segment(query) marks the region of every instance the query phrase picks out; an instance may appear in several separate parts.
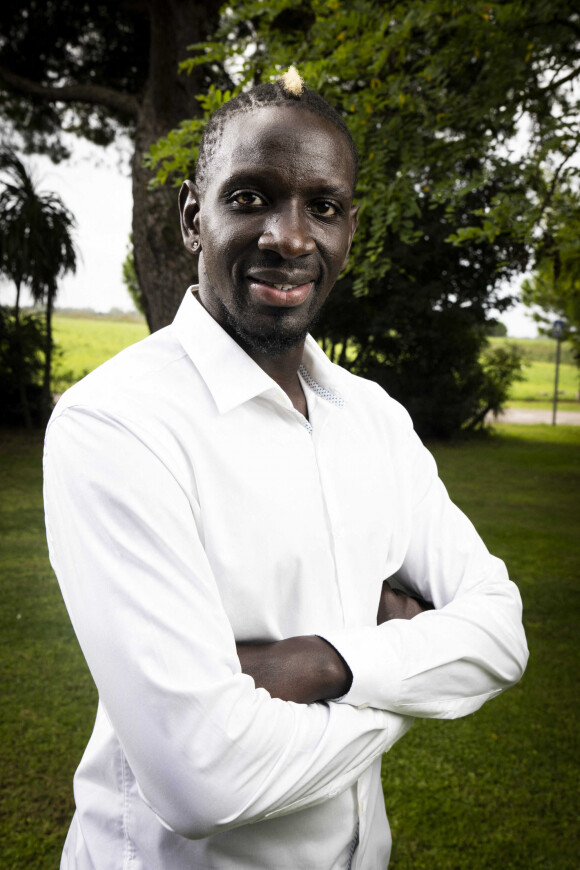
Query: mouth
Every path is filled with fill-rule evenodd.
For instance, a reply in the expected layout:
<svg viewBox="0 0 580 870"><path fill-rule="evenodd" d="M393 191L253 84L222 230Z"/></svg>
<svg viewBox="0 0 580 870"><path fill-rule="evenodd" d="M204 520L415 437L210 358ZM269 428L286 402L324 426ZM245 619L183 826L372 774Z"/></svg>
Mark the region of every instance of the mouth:
<svg viewBox="0 0 580 870"><path fill-rule="evenodd" d="M314 286L314 280L301 283L274 283L258 277L249 276L249 289L255 300L269 306L280 307L296 307L304 303L311 293Z"/></svg>

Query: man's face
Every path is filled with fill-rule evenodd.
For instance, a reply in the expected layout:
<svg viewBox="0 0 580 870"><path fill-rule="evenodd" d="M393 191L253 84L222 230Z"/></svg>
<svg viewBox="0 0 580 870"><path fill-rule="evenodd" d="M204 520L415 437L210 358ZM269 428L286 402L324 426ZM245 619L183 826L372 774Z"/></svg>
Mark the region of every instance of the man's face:
<svg viewBox="0 0 580 870"><path fill-rule="evenodd" d="M352 158L346 139L329 121L310 112L290 106L273 106L234 116L225 125L219 146L207 172L205 187L194 196L190 193L183 207L184 240L189 248L193 240L200 242L199 280L201 301L214 318L247 349L275 355L301 343L346 262L356 224L357 207L352 206L354 175Z"/></svg>

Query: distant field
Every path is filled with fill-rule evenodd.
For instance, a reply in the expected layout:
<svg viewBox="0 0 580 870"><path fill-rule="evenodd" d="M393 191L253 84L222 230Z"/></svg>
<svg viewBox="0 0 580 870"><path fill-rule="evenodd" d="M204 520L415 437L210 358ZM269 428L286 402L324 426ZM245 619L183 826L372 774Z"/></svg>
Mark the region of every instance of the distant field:
<svg viewBox="0 0 580 870"><path fill-rule="evenodd" d="M556 343L553 339L513 339L495 338L491 340L492 345L505 343L516 344L525 354L525 381L513 384L511 391L509 405L516 407L529 407L529 403L533 402L536 409L551 408L554 391ZM561 348L561 354L558 385L558 399L563 408L570 410L580 410L580 403L578 397L580 386L580 371L574 363L571 346L564 343Z"/></svg>
<svg viewBox="0 0 580 870"><path fill-rule="evenodd" d="M126 347L145 337L149 332L145 320L140 318L115 319L103 316L77 316L57 314L53 319L55 340L63 353L56 362L54 373L54 392L61 392L98 366Z"/></svg>
<svg viewBox="0 0 580 870"><path fill-rule="evenodd" d="M57 314L54 318L55 339L63 352L55 367L54 391L59 393L127 346L145 337L149 333L144 318L118 318L94 315ZM516 344L524 350L527 363L525 370L526 381L513 385L509 404L524 407L533 402L535 408L549 408L553 397L555 352L556 342L550 339L499 339L491 339L492 344L499 344L507 341ZM563 344L562 348L559 384L559 400L564 408L580 410L580 404L577 400L579 385L579 371L573 363L571 348Z"/></svg>
<svg viewBox="0 0 580 870"><path fill-rule="evenodd" d="M511 391L511 398L515 401L536 402L546 400L551 402L554 390L555 364L546 362L532 362L526 365L525 372L526 380L513 385ZM559 399L571 403L577 399L578 389L578 370L575 366L568 364L561 364L559 372L558 391Z"/></svg>
<svg viewBox="0 0 580 870"><path fill-rule="evenodd" d="M491 338L489 342L493 345L507 343L515 343L525 354L528 361L552 363L555 364L556 352L556 341L549 338L528 339L522 338L515 339L509 338ZM561 363L573 365L574 363L571 346L564 342L561 346Z"/></svg>

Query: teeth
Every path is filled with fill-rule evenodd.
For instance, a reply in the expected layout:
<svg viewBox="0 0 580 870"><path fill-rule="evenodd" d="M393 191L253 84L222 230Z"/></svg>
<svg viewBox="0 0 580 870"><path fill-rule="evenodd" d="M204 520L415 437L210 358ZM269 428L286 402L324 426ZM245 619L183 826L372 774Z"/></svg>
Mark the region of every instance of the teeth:
<svg viewBox="0 0 580 870"><path fill-rule="evenodd" d="M273 285L276 289L281 290L289 290L293 289L295 285L285 284L275 284Z"/></svg>

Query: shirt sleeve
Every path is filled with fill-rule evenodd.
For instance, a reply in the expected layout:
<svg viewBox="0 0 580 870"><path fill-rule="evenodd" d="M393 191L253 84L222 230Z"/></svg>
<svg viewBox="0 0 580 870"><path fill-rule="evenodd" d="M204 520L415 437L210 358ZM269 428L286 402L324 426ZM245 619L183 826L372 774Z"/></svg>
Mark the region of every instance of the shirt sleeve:
<svg viewBox="0 0 580 870"><path fill-rule="evenodd" d="M302 705L274 699L241 671L234 637L202 544L203 522L199 506L183 488L147 437L132 422L93 409L77 406L58 412L48 427L45 450L45 511L50 556L73 625L105 709L119 739L145 801L168 827L185 837L202 838L232 827L296 811L329 799L352 785L366 768L409 729L412 719L375 709L361 710L334 702Z"/></svg>
<svg viewBox="0 0 580 870"><path fill-rule="evenodd" d="M392 620L379 626L342 630L324 635L350 666L353 676L352 688L340 701L360 707L370 706L419 717L454 718L468 714L519 680L526 666L528 652L521 620L522 606L518 588L509 580L504 563L490 554L470 521L451 501L438 475L434 460L413 431L409 437L409 450L404 459L412 489L407 523L410 532L401 567L396 576L402 588L434 603L436 609L420 614L411 620Z"/></svg>

